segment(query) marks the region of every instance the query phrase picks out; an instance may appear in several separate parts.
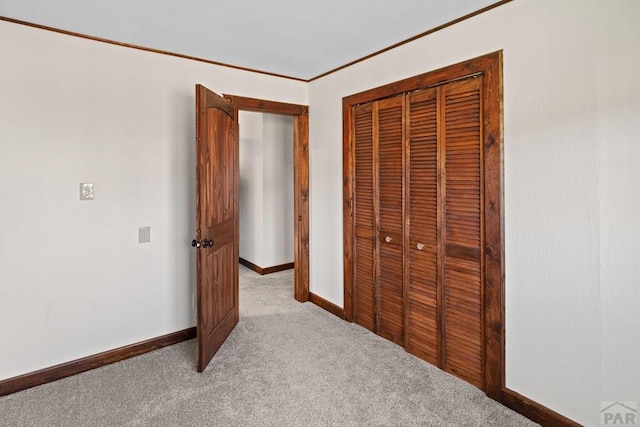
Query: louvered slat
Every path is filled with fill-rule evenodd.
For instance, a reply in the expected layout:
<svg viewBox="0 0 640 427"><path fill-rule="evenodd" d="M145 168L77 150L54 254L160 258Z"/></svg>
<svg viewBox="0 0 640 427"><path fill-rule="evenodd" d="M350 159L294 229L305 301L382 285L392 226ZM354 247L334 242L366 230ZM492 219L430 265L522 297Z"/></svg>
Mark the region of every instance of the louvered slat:
<svg viewBox="0 0 640 427"><path fill-rule="evenodd" d="M437 250L435 250L437 243L438 168L437 125L437 90L431 89L408 96L408 137L409 145L407 155L408 196L407 247L408 292L407 313L407 340L406 347L408 351L436 365L439 363L439 348L437 298Z"/></svg>
<svg viewBox="0 0 640 427"><path fill-rule="evenodd" d="M403 256L402 240L403 220L403 147L404 141L403 96L375 102L375 126L378 130L377 135L378 163L379 220L378 285L378 334L401 345L404 343Z"/></svg>
<svg viewBox="0 0 640 427"><path fill-rule="evenodd" d="M444 157L444 190L445 194L444 213L444 236L445 242L443 291L444 295L443 320L444 369L479 387L483 387L482 336L481 243L481 151L480 78L447 84L442 90L444 94L444 133L443 137Z"/></svg>
<svg viewBox="0 0 640 427"><path fill-rule="evenodd" d="M374 203L374 167L373 144L373 116L371 104L354 108L354 142L355 149L354 164L355 180L354 203L355 230L354 249L354 271L353 294L354 302L353 306L355 322L372 331L376 330L375 316L376 311L375 272L374 258L375 254L374 233L375 224Z"/></svg>

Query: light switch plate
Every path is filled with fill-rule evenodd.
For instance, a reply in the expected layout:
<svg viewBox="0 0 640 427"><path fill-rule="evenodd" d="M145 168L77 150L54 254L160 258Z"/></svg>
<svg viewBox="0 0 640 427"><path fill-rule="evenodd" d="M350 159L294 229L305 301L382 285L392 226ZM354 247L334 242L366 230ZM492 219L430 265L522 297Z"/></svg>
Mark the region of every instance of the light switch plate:
<svg viewBox="0 0 640 427"><path fill-rule="evenodd" d="M84 183L80 183L80 200L93 200L94 198L94 184L91 182L86 182Z"/></svg>
<svg viewBox="0 0 640 427"><path fill-rule="evenodd" d="M138 232L138 242L141 243L149 243L150 241L150 226L147 226L143 227L139 227Z"/></svg>

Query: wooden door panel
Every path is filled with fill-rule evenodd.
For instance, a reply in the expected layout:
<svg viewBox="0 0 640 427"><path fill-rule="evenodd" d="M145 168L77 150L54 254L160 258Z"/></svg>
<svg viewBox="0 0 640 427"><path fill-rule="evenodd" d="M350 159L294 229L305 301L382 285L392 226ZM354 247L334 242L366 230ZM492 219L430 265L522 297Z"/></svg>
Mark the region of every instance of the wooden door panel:
<svg viewBox="0 0 640 427"><path fill-rule="evenodd" d="M407 326L407 350L438 366L439 356L438 311L437 276L437 258L436 254L421 251L412 248L409 252L408 265L409 263L408 302L406 306Z"/></svg>
<svg viewBox="0 0 640 427"><path fill-rule="evenodd" d="M481 77L448 84L442 88L444 123L443 128L444 206L444 251L443 288L444 292L443 313L444 360L442 365L444 369L481 388L484 386L483 364L482 291L481 241L482 231L482 157L481 96L480 89Z"/></svg>
<svg viewBox="0 0 640 427"><path fill-rule="evenodd" d="M408 96L408 142L406 167L408 200L406 201L408 214L406 222L407 266L408 271L406 316L407 334L407 350L438 366L440 352L438 280L438 197L438 116L437 89L429 89Z"/></svg>
<svg viewBox="0 0 640 427"><path fill-rule="evenodd" d="M201 297L202 301L202 327L206 330L214 331L216 325L220 324L234 309L233 293L227 292L225 287L220 283L233 272L228 270L233 267L227 261L230 257L229 251L233 249L232 245L228 244L217 250L204 249L202 257L206 259L202 260L206 265L205 270L209 273L202 288L202 293Z"/></svg>
<svg viewBox="0 0 640 427"><path fill-rule="evenodd" d="M381 235L395 234L397 236L402 236L403 213L403 155L404 133L403 106L403 96L382 100L375 103L375 118L374 129L376 129L378 161L378 172L377 176L379 192L379 227Z"/></svg>
<svg viewBox="0 0 640 427"><path fill-rule="evenodd" d="M378 257L377 273L378 282L377 311L378 334L399 344L404 346L404 273L403 250L403 205L404 183L403 173L404 163L404 140L405 134L403 114L404 106L404 96L374 102L374 137L377 155L378 221Z"/></svg>
<svg viewBox="0 0 640 427"><path fill-rule="evenodd" d="M404 344L404 315L403 284L402 280L403 274L403 256L402 247L398 245L382 244L379 249L379 262L378 291L379 295L378 302L378 334L400 345Z"/></svg>
<svg viewBox="0 0 640 427"><path fill-rule="evenodd" d="M239 316L238 293L238 235L237 192L238 154L236 142L235 112L230 102L201 86L196 85L196 240L200 242L197 257L197 369L201 373L237 323Z"/></svg>
<svg viewBox="0 0 640 427"><path fill-rule="evenodd" d="M375 314L377 310L376 303L375 239L375 211L374 196L375 192L374 173L373 111L372 104L354 107L354 163L355 187L353 207L354 215L354 262L355 266L353 288L353 317L355 322L368 329L375 332L377 327Z"/></svg>
<svg viewBox="0 0 640 427"><path fill-rule="evenodd" d="M354 321L360 325L374 332L376 331L376 294L375 285L373 277L374 273L374 247L372 238L356 238L355 247L355 254L357 261L354 273L355 277L354 286L355 293L354 298Z"/></svg>
<svg viewBox="0 0 640 427"><path fill-rule="evenodd" d="M223 279L230 277L233 273L233 265L230 265L229 260L233 259L233 244L227 244L215 252L214 261L214 271L216 272L213 278L214 285L213 287L216 291L214 298L216 315L214 319L218 323L222 322L224 318L232 313L234 306L233 293L228 291L220 283Z"/></svg>

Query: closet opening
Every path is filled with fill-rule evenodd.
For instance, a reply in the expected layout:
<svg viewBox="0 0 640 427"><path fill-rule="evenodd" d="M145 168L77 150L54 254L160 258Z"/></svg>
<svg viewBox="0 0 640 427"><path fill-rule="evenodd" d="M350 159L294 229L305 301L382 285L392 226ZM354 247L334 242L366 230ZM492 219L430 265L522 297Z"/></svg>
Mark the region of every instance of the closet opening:
<svg viewBox="0 0 640 427"><path fill-rule="evenodd" d="M239 150L239 211L240 233L239 260L241 264L259 274L263 275L294 268L294 256L293 245L294 241L293 166L293 117L259 112L238 111Z"/></svg>

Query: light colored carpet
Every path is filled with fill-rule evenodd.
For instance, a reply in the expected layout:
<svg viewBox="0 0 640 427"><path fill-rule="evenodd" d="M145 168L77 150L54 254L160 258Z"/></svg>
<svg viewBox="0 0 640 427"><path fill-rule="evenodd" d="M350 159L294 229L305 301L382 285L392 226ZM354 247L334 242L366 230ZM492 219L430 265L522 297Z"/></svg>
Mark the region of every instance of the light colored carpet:
<svg viewBox="0 0 640 427"><path fill-rule="evenodd" d="M529 426L535 424L486 397L480 390L439 370L407 353L401 348L356 325L345 322L310 303L299 304L292 299L293 270L261 276L241 266L241 321L203 374L195 371L195 341L189 341L72 377L0 398L0 426L344 426Z"/></svg>

